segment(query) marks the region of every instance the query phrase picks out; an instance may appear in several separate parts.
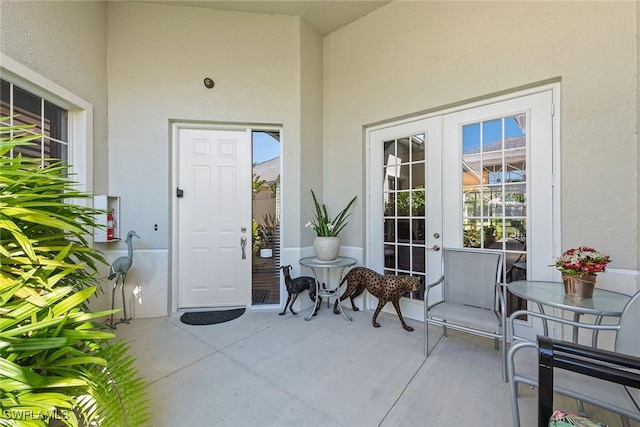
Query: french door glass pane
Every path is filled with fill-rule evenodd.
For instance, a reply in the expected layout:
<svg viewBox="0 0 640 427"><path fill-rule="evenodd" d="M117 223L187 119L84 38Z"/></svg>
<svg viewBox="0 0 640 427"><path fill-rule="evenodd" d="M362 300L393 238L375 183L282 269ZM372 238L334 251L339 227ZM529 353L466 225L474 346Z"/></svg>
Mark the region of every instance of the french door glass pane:
<svg viewBox="0 0 640 427"><path fill-rule="evenodd" d="M425 219L412 219L412 227L411 227L413 231L412 236L412 243L423 245L425 241L426 221Z"/></svg>
<svg viewBox="0 0 640 427"><path fill-rule="evenodd" d="M414 189L423 189L425 186L425 167L424 163L414 163L412 166L412 174L411 179L412 183L411 188Z"/></svg>
<svg viewBox="0 0 640 427"><path fill-rule="evenodd" d="M505 252L505 268L507 282L513 280L514 264L526 273L526 201L527 193L526 170L526 114L518 114L465 125L462 127L463 207L463 246L496 249Z"/></svg>
<svg viewBox="0 0 640 427"><path fill-rule="evenodd" d="M395 224L395 219L391 219L387 218L384 221L384 242L386 243L388 242L395 243L396 239Z"/></svg>
<svg viewBox="0 0 640 427"><path fill-rule="evenodd" d="M412 271L424 273L425 271L425 246L412 246L412 261L413 259L412 267Z"/></svg>
<svg viewBox="0 0 640 427"><path fill-rule="evenodd" d="M396 151L396 155L401 163L408 163L410 160L410 155L409 138L402 138L397 140Z"/></svg>
<svg viewBox="0 0 640 427"><path fill-rule="evenodd" d="M384 239L384 260L385 274L396 275L412 275L422 277L424 284L425 268L426 193L426 154L425 147L426 139L424 134L416 134L384 142L383 165L384 180L383 185ZM406 295L415 298L421 298L422 290L414 295Z"/></svg>

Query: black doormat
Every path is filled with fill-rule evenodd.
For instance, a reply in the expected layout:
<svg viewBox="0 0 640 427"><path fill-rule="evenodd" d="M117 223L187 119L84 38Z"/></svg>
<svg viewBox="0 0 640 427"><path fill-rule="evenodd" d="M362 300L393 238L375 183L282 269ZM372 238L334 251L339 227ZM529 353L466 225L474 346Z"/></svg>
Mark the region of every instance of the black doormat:
<svg viewBox="0 0 640 427"><path fill-rule="evenodd" d="M245 308L239 308L237 309L209 311L197 312L188 312L181 315L180 320L183 323L193 325L208 325L222 323L238 318L245 312Z"/></svg>

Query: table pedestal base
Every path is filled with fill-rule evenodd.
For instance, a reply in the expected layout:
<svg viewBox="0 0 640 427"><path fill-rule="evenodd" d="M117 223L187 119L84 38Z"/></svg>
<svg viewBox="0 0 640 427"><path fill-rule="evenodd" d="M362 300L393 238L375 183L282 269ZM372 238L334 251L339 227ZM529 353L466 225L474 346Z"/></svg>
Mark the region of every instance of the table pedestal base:
<svg viewBox="0 0 640 427"><path fill-rule="evenodd" d="M331 298L336 298L339 311L347 321L352 321L352 318L346 315L339 300L340 296L340 283L342 280L345 268L356 264L356 259L347 257L338 257L335 263L331 263L321 262L314 258L310 257L299 260L301 265L311 268L316 282L316 299L313 311L305 320L308 321L317 313L320 307L320 297L327 298L327 308L330 308L330 304ZM331 269L337 269L339 273L337 285L334 287L331 286ZM318 269L326 269L326 285L319 280Z"/></svg>

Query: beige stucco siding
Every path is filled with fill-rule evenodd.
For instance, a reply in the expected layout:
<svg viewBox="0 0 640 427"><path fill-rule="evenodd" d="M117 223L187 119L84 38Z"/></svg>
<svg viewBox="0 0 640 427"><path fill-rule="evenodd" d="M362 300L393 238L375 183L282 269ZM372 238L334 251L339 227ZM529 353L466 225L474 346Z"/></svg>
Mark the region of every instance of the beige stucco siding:
<svg viewBox="0 0 640 427"><path fill-rule="evenodd" d="M465 2L393 2L349 26L325 37L324 183L327 197L334 199L345 193L361 193L364 177L362 158L364 125L441 107L554 78L561 79L561 120L562 246L591 245L613 256L612 268L636 269L638 226L637 130L638 42L637 6L634 2L508 2ZM363 236L350 233L350 243L361 244Z"/></svg>
<svg viewBox="0 0 640 427"><path fill-rule="evenodd" d="M461 2L395 1L324 38L298 17L252 14L135 2L72 1L34 2L1 1L0 6L0 49L7 55L94 105L94 192L122 196L122 230L135 229L142 238L136 241L135 267L126 283L140 288L133 313L138 317L167 314L170 279L170 119L283 125L283 214L284 262L295 263L304 248L310 246L314 234L303 227L313 214L309 189L314 188L334 213L354 195L361 196L342 237L344 249L360 259L364 249L364 128L370 124L433 110L540 82L559 81L561 86L560 124L561 246L591 245L613 256L611 267L636 279L640 257L637 245L639 198L638 153L640 8L638 2ZM124 253L124 244L99 245L110 260ZM215 89L204 88L203 77L214 78Z"/></svg>
<svg viewBox="0 0 640 427"><path fill-rule="evenodd" d="M172 197L169 193L171 164L169 120L204 121L226 123L254 123L282 125L284 150L283 163L288 180L284 182L283 194L292 196L284 202L297 204L300 136L300 18L216 11L198 8L136 3L110 2L108 6L109 35L108 40L110 163L112 169L110 191L123 197L123 227L136 229L142 238L139 244L152 249L147 265L161 265L161 269L145 271L144 280L156 289L147 292L147 298L154 298L151 307L164 309L166 305L169 263L169 214ZM291 245L291 238L299 237L298 216L293 212L294 221L283 224L283 235L289 239L284 245ZM215 87L209 90L202 84L205 76L215 80ZM161 231L153 232L153 226L157 222ZM132 176L138 177L132 186Z"/></svg>
<svg viewBox="0 0 640 427"><path fill-rule="evenodd" d="M22 1L1 1L0 6L0 51L51 81L92 104L94 117L93 142L93 190L99 193L107 191L108 187L107 138L107 81L106 58L106 4L102 2L87 2L65 1L50 2Z"/></svg>
<svg viewBox="0 0 640 427"><path fill-rule="evenodd" d="M216 11L198 8L136 3L112 2L108 6L109 37L108 41L110 162L113 172L110 181L111 192L122 195L126 211L127 227L151 232L153 224L160 222L161 233L145 233L150 246L156 248L168 248L168 215L170 199L167 195L171 169L169 120L280 124L286 127L287 144L299 145L299 24L296 18ZM205 76L215 80L215 87L209 90L202 84ZM131 174L141 177L131 186Z"/></svg>

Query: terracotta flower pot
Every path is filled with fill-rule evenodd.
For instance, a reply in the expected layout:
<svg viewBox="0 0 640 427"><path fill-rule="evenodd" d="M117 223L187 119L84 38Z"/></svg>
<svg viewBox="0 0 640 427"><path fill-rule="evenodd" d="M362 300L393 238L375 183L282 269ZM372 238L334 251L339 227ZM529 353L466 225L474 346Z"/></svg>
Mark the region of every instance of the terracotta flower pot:
<svg viewBox="0 0 640 427"><path fill-rule="evenodd" d="M570 275L563 274L562 278L566 295L570 296L574 296L578 298L592 298L597 276L594 274L582 276Z"/></svg>

